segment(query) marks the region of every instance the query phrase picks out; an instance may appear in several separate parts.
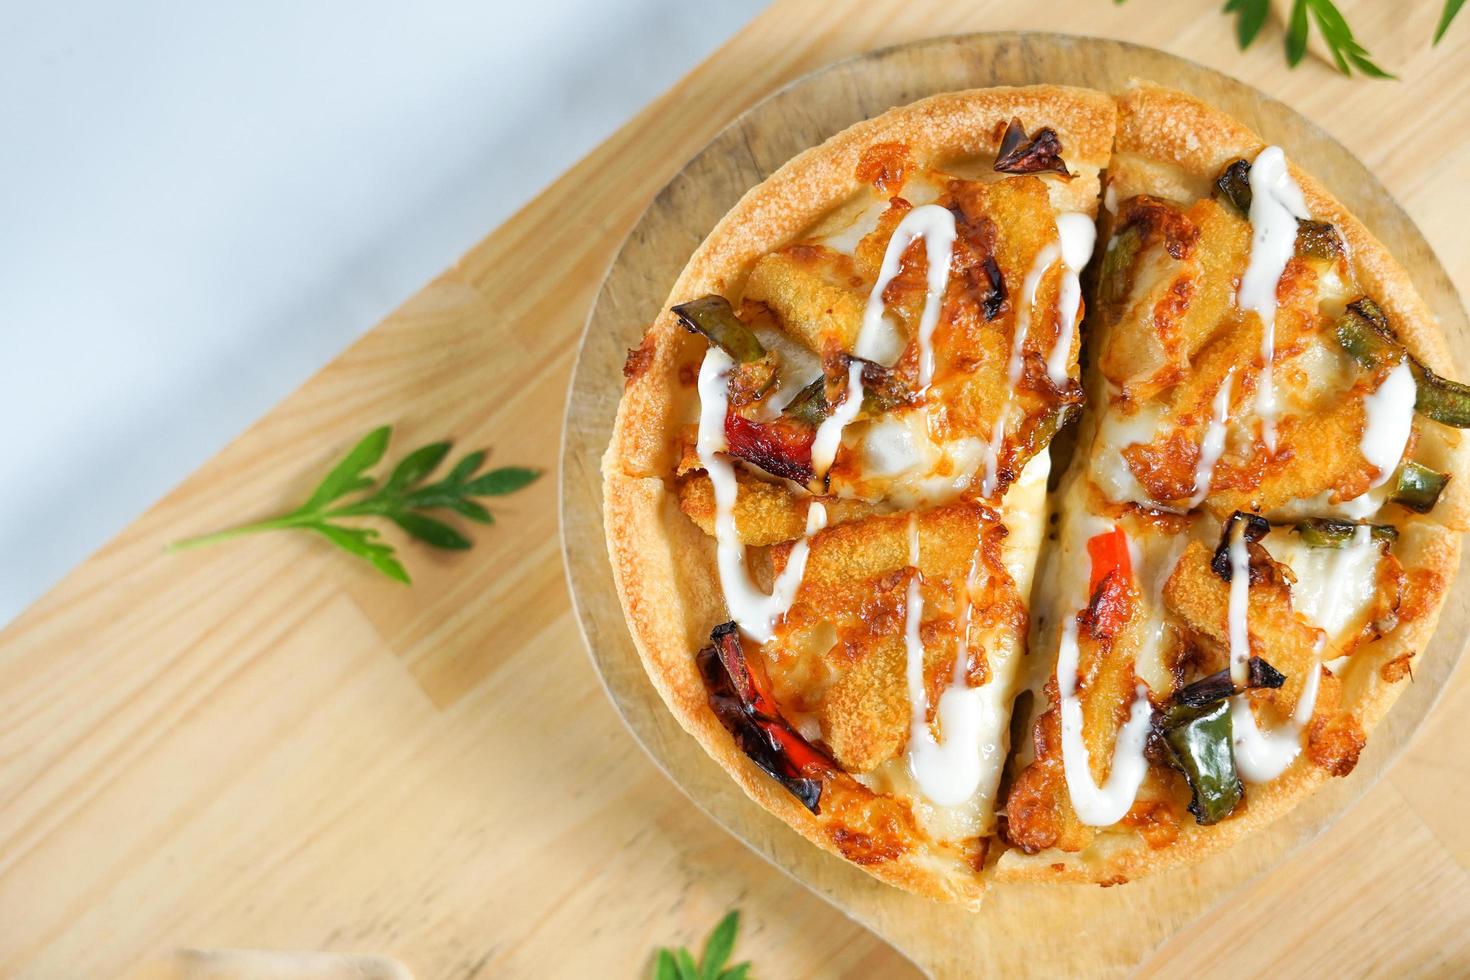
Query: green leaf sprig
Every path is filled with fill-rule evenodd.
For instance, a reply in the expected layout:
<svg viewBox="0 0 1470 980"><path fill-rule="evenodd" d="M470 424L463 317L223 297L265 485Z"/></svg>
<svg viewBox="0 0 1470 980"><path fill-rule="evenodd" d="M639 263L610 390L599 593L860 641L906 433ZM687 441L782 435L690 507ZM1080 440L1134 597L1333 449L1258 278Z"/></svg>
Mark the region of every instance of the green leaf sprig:
<svg viewBox="0 0 1470 980"><path fill-rule="evenodd" d="M1392 79L1396 77L1373 62L1370 54L1357 40L1343 16L1331 0L1293 0L1285 38L1285 48L1288 64L1293 67L1299 64L1307 50L1310 26L1309 21L1316 24L1338 69L1345 75L1351 76L1354 70L1373 78ZM1226 0L1223 13L1236 15L1236 38L1243 51L1253 43L1268 18L1272 0ZM1433 39L1433 44L1437 46L1467 0L1446 0ZM1113 0L1120 5L1126 0Z"/></svg>
<svg viewBox="0 0 1470 980"><path fill-rule="evenodd" d="M698 963L687 948L660 948L655 963L655 980L746 980L750 967L750 962L743 962L729 967L725 965L731 956L739 926L739 911L731 910L716 926L706 941L703 953Z"/></svg>
<svg viewBox="0 0 1470 980"><path fill-rule="evenodd" d="M524 487L540 476L540 470L510 466L478 473L487 456L483 450L464 455L445 477L432 483L425 482L451 451L450 441L427 444L404 457L380 486L367 472L382 460L391 438L391 427L385 426L371 431L329 472L304 504L280 516L180 541L169 546L170 551L184 550L251 534L286 529L315 531L343 550L364 559L392 580L408 584L412 581L390 545L383 541L376 529L340 523L344 519L373 517L389 519L412 537L439 549L466 550L473 542L453 526L424 512L444 509L484 525L493 523L493 513L473 498L505 495ZM362 492L368 495L343 503L343 498Z"/></svg>

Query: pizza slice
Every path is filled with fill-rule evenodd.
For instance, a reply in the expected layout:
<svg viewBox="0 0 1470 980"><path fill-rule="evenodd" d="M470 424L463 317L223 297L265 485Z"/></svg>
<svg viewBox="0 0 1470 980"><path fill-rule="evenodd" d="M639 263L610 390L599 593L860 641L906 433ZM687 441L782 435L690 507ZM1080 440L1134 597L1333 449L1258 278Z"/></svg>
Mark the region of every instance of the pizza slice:
<svg viewBox="0 0 1470 980"><path fill-rule="evenodd" d="M1170 90L1140 84L1121 97L1117 142L1104 189L1104 241L1088 321L1087 415L1057 503L1060 521L1036 598L1029 743L1011 761L1000 877L1118 882L1211 851L1284 812L1324 779L1351 772L1373 726L1391 704L1431 631L1458 560L1459 535L1467 526L1465 426L1470 425L1470 389L1445 379L1449 359L1432 318L1386 250L1287 154L1202 102Z"/></svg>
<svg viewBox="0 0 1470 980"><path fill-rule="evenodd" d="M793 160L743 199L693 255L664 312L627 360L625 391L604 469L605 516L617 585L649 674L677 717L759 802L811 839L884 879L924 894L974 904L996 827L995 803L1008 746L1010 703L1025 644L1031 581L1042 534L1050 439L1082 402L1077 366L1082 272L1092 252L1099 172L1111 146L1115 109L1109 96L1083 90L1038 86L937 96L859 124Z"/></svg>

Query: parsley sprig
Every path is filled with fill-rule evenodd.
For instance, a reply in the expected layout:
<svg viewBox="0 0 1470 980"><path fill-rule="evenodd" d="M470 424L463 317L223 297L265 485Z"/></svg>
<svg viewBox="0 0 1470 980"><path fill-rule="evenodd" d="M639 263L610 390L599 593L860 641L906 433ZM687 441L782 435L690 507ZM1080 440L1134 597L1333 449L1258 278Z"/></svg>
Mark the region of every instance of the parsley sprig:
<svg viewBox="0 0 1470 980"><path fill-rule="evenodd" d="M1373 78L1390 79L1397 77L1378 66L1354 35L1346 20L1331 0L1293 0L1285 38L1286 59L1293 68L1305 57L1311 23L1315 23L1338 69L1345 75L1351 76L1354 70ZM1236 35L1239 46L1243 51L1256 39L1269 15L1272 0L1227 0L1222 12L1236 15ZM1433 39L1434 46L1439 43L1466 0L1446 0ZM1126 0L1114 0L1119 5Z"/></svg>
<svg viewBox="0 0 1470 980"><path fill-rule="evenodd" d="M438 510L449 511L478 523L493 524L493 513L473 498L504 495L524 487L540 476L540 470L511 466L478 473L487 456L483 450L465 455L441 480L425 482L451 452L450 441L427 444L404 457L381 485L366 472L382 460L391 438L391 427L385 426L371 431L329 472L304 504L280 516L173 543L168 550L179 551L265 531L297 529L315 532L343 550L366 560L389 578L407 584L412 580L393 549L373 528L341 523L344 518L387 518L412 537L439 549L466 550L473 542L453 526L425 512ZM367 494L347 503L342 499L361 492Z"/></svg>
<svg viewBox="0 0 1470 980"><path fill-rule="evenodd" d="M703 953L698 963L686 947L659 949L655 963L655 980L746 980L751 963L744 962L729 967L725 966L731 956L739 926L739 911L733 909L716 926L706 941Z"/></svg>

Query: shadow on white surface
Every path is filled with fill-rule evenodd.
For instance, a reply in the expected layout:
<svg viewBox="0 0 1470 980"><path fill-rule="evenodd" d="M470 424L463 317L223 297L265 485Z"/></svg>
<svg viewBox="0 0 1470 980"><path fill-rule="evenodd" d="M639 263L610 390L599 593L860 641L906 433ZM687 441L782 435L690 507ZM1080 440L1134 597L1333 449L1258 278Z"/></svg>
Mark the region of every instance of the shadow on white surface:
<svg viewBox="0 0 1470 980"><path fill-rule="evenodd" d="M760 8L758 0L691 3L674 0L395 3L324 0L231 6L157 1L134 4L17 5L0 13L0 376L0 554L0 623L6 622L92 551L714 49Z"/></svg>

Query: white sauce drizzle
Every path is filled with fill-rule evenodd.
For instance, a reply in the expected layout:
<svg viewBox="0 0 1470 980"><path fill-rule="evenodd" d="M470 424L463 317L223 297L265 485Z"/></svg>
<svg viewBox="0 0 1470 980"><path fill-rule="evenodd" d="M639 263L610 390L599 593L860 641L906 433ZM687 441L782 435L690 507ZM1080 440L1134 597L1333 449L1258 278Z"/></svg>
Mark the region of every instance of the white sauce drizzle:
<svg viewBox="0 0 1470 980"><path fill-rule="evenodd" d="M724 428L728 405L728 376L734 361L720 349L711 346L702 363L698 381L700 412L696 448L699 459L711 479L716 505L715 531L719 575L729 612L743 633L757 642L766 642L773 636L775 625L788 611L803 577L809 550L809 537L827 525L825 506L813 499L807 511L806 535L791 548L785 565L768 595L751 581L746 563L746 550L738 536L734 515L738 485L732 463L720 455L728 449Z"/></svg>
<svg viewBox="0 0 1470 980"><path fill-rule="evenodd" d="M982 496L989 498L996 488L998 473L998 457L1003 444L1005 429L1016 387L1024 365L1024 343L1030 327L1031 315L1041 280L1046 272L1063 254L1058 243L1048 243L1037 255L1023 282L1022 300L1017 312L1007 369L1007 397L993 424L982 486Z"/></svg>
<svg viewBox="0 0 1470 980"><path fill-rule="evenodd" d="M1086 215L1078 212L1064 212L1056 217L1056 225L1061 245L1061 254L1064 270L1059 295L1059 324L1057 340L1047 359L1047 369L1050 380L1059 387L1067 383L1072 339L1075 331L1081 303L1081 291L1079 275L1090 259L1095 245L1096 229L1094 221Z"/></svg>
<svg viewBox="0 0 1470 980"><path fill-rule="evenodd" d="M947 286L956 231L954 216L948 209L936 204L927 204L910 210L895 230L888 243L878 277L868 299L854 352L858 357L891 366L898 353L887 349L888 345L878 343L884 332L882 326L886 311L883 292L900 271L902 256L915 239L924 238L927 261L925 302L918 329L919 365L919 381L922 389L927 389L932 380L934 369L932 335L940 316L944 294Z"/></svg>
<svg viewBox="0 0 1470 980"><path fill-rule="evenodd" d="M1310 669L1291 719L1272 730L1262 731L1257 723L1248 698L1241 694L1232 699L1231 712L1234 752L1238 771L1244 780L1255 783L1269 782L1281 774L1301 751L1301 732L1311 720L1320 683L1322 652L1329 638L1326 629L1337 622L1337 608L1344 594L1348 592L1344 578L1367 553L1376 560L1377 547L1372 540L1370 527L1359 524L1350 543L1332 553L1327 586L1314 592L1311 600L1299 610L1325 630L1315 648Z"/></svg>
<svg viewBox="0 0 1470 980"><path fill-rule="evenodd" d="M817 427L812 446L812 465L814 476L824 476L830 468L840 445L843 430L860 412L864 394L862 379L862 363L855 360L849 363L848 382L844 398Z"/></svg>
<svg viewBox="0 0 1470 980"><path fill-rule="evenodd" d="M1365 424L1360 445L1361 454L1378 470L1370 489L1383 484L1394 471L1402 457L1411 433L1417 389L1409 364L1405 360L1392 370L1377 389L1363 398Z"/></svg>
<svg viewBox="0 0 1470 980"><path fill-rule="evenodd" d="M985 747L987 714L984 688L969 688L966 677L967 651L964 636L969 620L968 603L962 621L962 630L952 682L940 696L936 715L945 740L937 740L927 719L928 703L924 674L924 650L921 632L923 605L919 567L919 539L916 519L911 514L908 525L909 563L916 570L908 583L905 624L906 674L911 711L910 731L906 755L909 769L924 796L938 806L957 806L975 796L986 770ZM978 551L967 578L967 590L974 587L978 565Z"/></svg>
<svg viewBox="0 0 1470 980"><path fill-rule="evenodd" d="M1249 555L1244 536L1245 521L1237 521L1231 527L1228 550L1231 573L1228 608L1228 632L1231 680L1237 688L1243 688L1248 680L1248 663L1250 655L1248 624Z"/></svg>
<svg viewBox="0 0 1470 980"><path fill-rule="evenodd" d="M1110 826L1123 818L1131 807L1147 771L1144 749L1151 722L1152 709L1143 685L1138 686L1129 718L1117 734L1111 768L1103 786L1099 787L1092 777L1088 750L1083 737L1083 710L1076 688L1079 653L1077 638L1077 618L1074 614L1064 620L1057 662L1058 692L1061 698L1061 727L1064 773L1073 807L1082 823L1092 826Z"/></svg>
<svg viewBox="0 0 1470 980"><path fill-rule="evenodd" d="M1212 414L1201 443L1200 454L1195 470L1194 490L1187 506L1192 509L1202 503L1209 493L1212 483L1214 470L1226 446L1228 414L1233 383L1233 369L1225 378L1212 403Z"/></svg>
<svg viewBox="0 0 1470 980"><path fill-rule="evenodd" d="M1284 151L1278 146L1268 146L1258 154L1251 167L1249 180L1252 196L1249 218L1252 229L1252 242L1248 264L1237 291L1237 305L1243 311L1257 312L1262 325L1261 357L1263 364L1257 390L1256 411L1262 422L1262 436L1269 452L1275 453L1278 407L1273 378L1274 345L1277 292L1282 274L1294 252L1298 219L1308 219L1310 214L1301 189L1288 173Z"/></svg>

